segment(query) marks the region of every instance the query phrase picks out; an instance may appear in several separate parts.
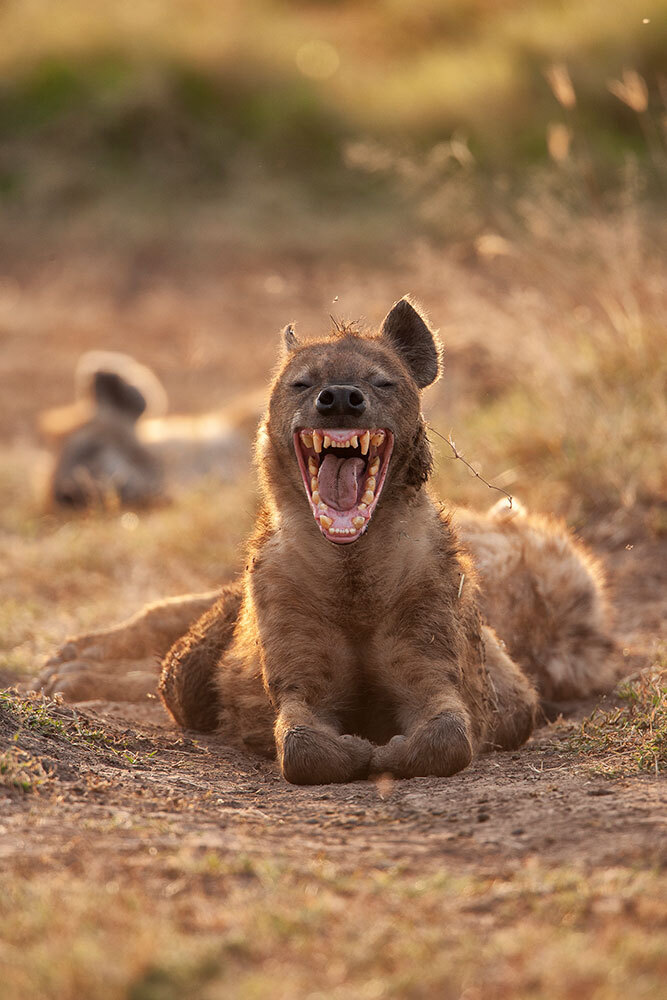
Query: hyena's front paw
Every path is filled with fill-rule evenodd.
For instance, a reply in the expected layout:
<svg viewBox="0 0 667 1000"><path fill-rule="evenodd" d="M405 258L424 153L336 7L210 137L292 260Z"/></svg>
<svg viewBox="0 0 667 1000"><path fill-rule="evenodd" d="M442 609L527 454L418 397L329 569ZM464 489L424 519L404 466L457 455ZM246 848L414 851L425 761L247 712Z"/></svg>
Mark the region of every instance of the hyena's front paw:
<svg viewBox="0 0 667 1000"><path fill-rule="evenodd" d="M286 780L295 784L318 784L337 783L363 779L368 775L373 747L367 740L348 735L338 736L326 733L307 726L293 726L285 733L280 754L281 769Z"/></svg>
<svg viewBox="0 0 667 1000"><path fill-rule="evenodd" d="M399 778L423 776L450 776L465 768L472 760L473 752L465 719L453 712L444 712L420 725L408 736L395 736L384 746L374 748L371 763L371 773L389 773Z"/></svg>

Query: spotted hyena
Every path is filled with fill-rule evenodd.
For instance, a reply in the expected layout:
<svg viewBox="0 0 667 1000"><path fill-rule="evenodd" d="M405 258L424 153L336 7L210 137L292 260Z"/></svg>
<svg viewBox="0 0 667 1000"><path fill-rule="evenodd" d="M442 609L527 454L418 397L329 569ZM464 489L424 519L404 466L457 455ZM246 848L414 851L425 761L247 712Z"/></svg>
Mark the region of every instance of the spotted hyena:
<svg viewBox="0 0 667 1000"><path fill-rule="evenodd" d="M343 329L311 342L299 342L291 326L284 332L285 358L274 380L256 451L264 503L249 543L244 577L221 592L155 605L125 626L72 641L48 666L44 683L73 697L103 697L142 696L155 685L155 672L145 665L157 649L164 655L159 686L165 706L181 727L219 731L220 738L278 758L284 777L295 783L342 782L385 771L397 776L452 775L486 750L518 748L533 732L539 700L582 696L609 683L611 673L602 584L597 566L560 525L502 502L485 515L443 512L426 487L431 469L431 453L419 395L440 373L440 347L424 318L406 298L393 307L375 335Z"/></svg>
<svg viewBox="0 0 667 1000"><path fill-rule="evenodd" d="M162 502L175 490L199 478L213 475L223 480L233 480L247 464L248 446L266 402L265 391L247 393L218 411L195 416L166 414L167 400L164 388L152 371L124 353L91 350L80 358L75 375L76 402L44 412L40 419L40 431L49 442L54 456L48 489L48 501L62 509L81 509L97 505L144 506Z"/></svg>

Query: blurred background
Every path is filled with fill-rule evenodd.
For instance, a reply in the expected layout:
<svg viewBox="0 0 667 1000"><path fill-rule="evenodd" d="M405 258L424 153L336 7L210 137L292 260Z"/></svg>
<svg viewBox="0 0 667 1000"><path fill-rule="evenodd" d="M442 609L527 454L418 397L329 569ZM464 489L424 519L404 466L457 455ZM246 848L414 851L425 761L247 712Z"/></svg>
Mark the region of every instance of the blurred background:
<svg viewBox="0 0 667 1000"><path fill-rule="evenodd" d="M37 429L40 411L72 401L74 367L83 350L124 350L155 371L167 389L171 413L199 413L217 409L264 384L277 356L277 331L290 320L305 337L327 331L333 317L377 325L395 299L409 291L423 303L446 346L446 375L426 398L427 415L486 478L538 509L557 513L603 550L665 536L665 245L667 4L662 0L420 0L120 0L98 5L82 0L4 0L0 5L0 552L4 671L26 671L63 631L108 621L150 597L213 585L233 571L257 502L252 475L241 469L230 484L206 476L171 506L133 513L105 508L74 519L44 508L40 496L52 446ZM435 436L437 490L451 500L484 507L496 499Z"/></svg>

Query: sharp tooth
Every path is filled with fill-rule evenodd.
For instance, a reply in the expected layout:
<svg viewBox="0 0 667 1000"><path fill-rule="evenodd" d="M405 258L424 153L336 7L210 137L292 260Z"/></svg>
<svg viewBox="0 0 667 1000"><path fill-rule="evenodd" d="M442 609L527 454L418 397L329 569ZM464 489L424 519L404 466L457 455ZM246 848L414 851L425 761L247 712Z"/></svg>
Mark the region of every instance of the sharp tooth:
<svg viewBox="0 0 667 1000"><path fill-rule="evenodd" d="M359 441L358 436L354 434L350 440L350 445L354 448L358 447Z"/></svg>
<svg viewBox="0 0 667 1000"><path fill-rule="evenodd" d="M308 469L311 476L313 477L318 476L319 466L316 460L311 456L308 461Z"/></svg>
<svg viewBox="0 0 667 1000"><path fill-rule="evenodd" d="M380 459L376 456L370 464L368 471L370 476L376 476L380 466Z"/></svg>
<svg viewBox="0 0 667 1000"><path fill-rule="evenodd" d="M367 479L365 486L366 490L370 491L374 493L376 486L376 479L372 476Z"/></svg>
<svg viewBox="0 0 667 1000"><path fill-rule="evenodd" d="M319 454L322 450L323 435L318 431L313 431L313 445L315 452Z"/></svg>
<svg viewBox="0 0 667 1000"><path fill-rule="evenodd" d="M313 447L313 435L307 432L302 431L301 436L302 441L306 447L311 448Z"/></svg>
<svg viewBox="0 0 667 1000"><path fill-rule="evenodd" d="M352 523L355 528L358 529L364 526L365 522L365 518L361 516L357 516L352 519Z"/></svg>
<svg viewBox="0 0 667 1000"><path fill-rule="evenodd" d="M320 515L319 520L322 527L326 529L330 529L334 521L329 517L325 515Z"/></svg>
<svg viewBox="0 0 667 1000"><path fill-rule="evenodd" d="M371 443L375 446L379 446L384 442L385 436L385 432L381 430L374 433L371 438Z"/></svg>
<svg viewBox="0 0 667 1000"><path fill-rule="evenodd" d="M363 503L368 504L372 503L374 499L374 495L372 491L368 490L363 494L361 499Z"/></svg>
<svg viewBox="0 0 667 1000"><path fill-rule="evenodd" d="M362 455L366 455L368 453L370 441L370 432L365 430L362 434L359 440Z"/></svg>
<svg viewBox="0 0 667 1000"><path fill-rule="evenodd" d="M315 489L312 493L312 501L314 505L318 505L320 502L320 496L319 492Z"/></svg>

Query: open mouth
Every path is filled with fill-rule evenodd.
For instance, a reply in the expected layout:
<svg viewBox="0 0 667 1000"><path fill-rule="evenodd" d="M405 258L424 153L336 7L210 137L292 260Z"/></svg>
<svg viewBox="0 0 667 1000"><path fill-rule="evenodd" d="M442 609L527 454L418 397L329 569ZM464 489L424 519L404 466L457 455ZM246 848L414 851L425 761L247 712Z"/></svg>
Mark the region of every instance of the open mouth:
<svg viewBox="0 0 667 1000"><path fill-rule="evenodd" d="M393 447L393 434L385 429L342 429L304 428L294 433L294 446L307 494L315 520L325 537L332 542L345 543L356 541L367 528L381 494Z"/></svg>

